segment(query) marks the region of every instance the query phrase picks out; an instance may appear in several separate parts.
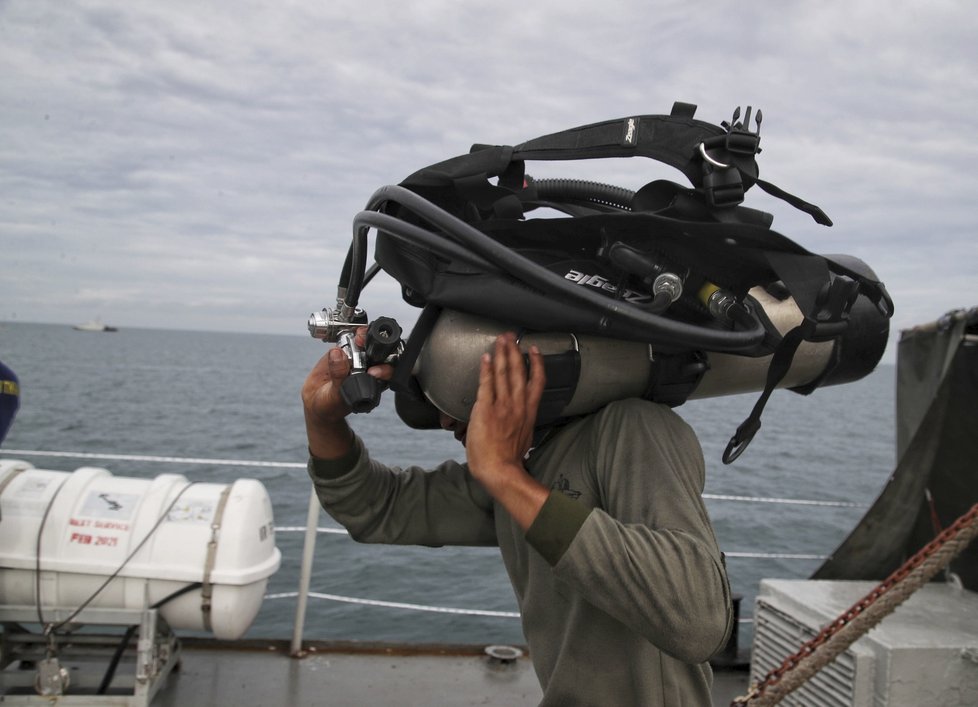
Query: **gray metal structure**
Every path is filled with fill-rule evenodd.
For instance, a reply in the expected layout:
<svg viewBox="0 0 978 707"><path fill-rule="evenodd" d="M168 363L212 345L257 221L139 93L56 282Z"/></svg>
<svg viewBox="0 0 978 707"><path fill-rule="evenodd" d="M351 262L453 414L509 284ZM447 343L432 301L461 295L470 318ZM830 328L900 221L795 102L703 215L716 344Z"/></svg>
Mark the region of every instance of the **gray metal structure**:
<svg viewBox="0 0 978 707"><path fill-rule="evenodd" d="M978 476L975 472L978 451L978 308L954 311L934 322L903 331L899 345L897 379L897 465L879 498L831 557L813 575L812 579L882 580L978 501ZM978 548L971 546L952 563L950 569L970 590L978 590Z"/></svg>

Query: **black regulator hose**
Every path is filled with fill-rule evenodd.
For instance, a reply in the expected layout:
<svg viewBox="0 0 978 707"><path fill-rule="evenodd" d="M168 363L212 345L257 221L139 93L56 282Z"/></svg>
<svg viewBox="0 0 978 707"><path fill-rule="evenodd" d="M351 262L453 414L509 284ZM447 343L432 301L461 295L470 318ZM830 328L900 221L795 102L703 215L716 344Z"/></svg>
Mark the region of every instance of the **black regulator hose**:
<svg viewBox="0 0 978 707"><path fill-rule="evenodd" d="M344 304L351 307L356 307L363 289L381 269L376 262L365 272L368 232L372 228L415 245L419 244L431 251L486 271L499 271L496 266L466 249L449 241L442 235L437 234L388 214L376 211L362 211L353 218L354 237L346 257L339 281L339 288ZM359 267L353 266L354 261Z"/></svg>
<svg viewBox="0 0 978 707"><path fill-rule="evenodd" d="M588 202L608 206L625 211L631 211L635 192L625 188L603 183L586 180L550 178L546 179L535 179L531 182L541 200L558 202L563 201Z"/></svg>
<svg viewBox="0 0 978 707"><path fill-rule="evenodd" d="M473 267L494 271L498 270L497 266L467 249L448 240L443 235L435 233L391 215L375 211L362 211L354 217L353 223L358 236L356 241L365 240L368 232L372 228L408 242L421 245L430 250L435 251L440 249L441 253L436 254L459 261Z"/></svg>
<svg viewBox="0 0 978 707"><path fill-rule="evenodd" d="M355 307L359 301L360 294L365 283L365 277L367 253L367 229L355 229L351 246L347 254L340 280L339 287L345 292L342 297L344 304L351 307Z"/></svg>
<svg viewBox="0 0 978 707"><path fill-rule="evenodd" d="M610 300L599 294L573 284L494 240L466 222L405 187L392 185L379 188L368 201L366 210L375 211L386 202L395 202L419 216L444 234L430 234L439 238L449 238L508 273L554 295L579 303L598 316L597 329L606 328L608 321L613 319L635 327L637 331L648 331L652 336L636 337L640 340L666 342L720 352L738 352L752 350L764 340L766 331L762 323L752 314L749 327L744 331L716 330L668 319L616 300ZM417 228L398 219L399 226L383 228L385 232L402 233L404 237L411 238L407 231ZM357 227L354 236L354 243L365 237L366 231ZM349 301L355 302L360 293L351 291ZM361 219L359 226L365 225Z"/></svg>

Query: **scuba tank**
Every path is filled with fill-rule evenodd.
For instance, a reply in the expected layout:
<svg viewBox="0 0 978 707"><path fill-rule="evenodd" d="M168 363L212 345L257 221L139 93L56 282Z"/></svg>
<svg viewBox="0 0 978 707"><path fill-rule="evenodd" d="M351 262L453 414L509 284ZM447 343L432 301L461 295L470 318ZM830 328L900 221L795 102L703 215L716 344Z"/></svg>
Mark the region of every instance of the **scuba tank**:
<svg viewBox="0 0 978 707"><path fill-rule="evenodd" d="M764 387L773 355L754 357L708 351L685 362L685 374L673 367L673 355L659 355L654 344L582 334L517 329L518 344L525 354L533 344L540 350L549 373L537 425L546 425L558 419L588 414L615 400L633 397L652 399L669 405L687 400L761 391ZM441 412L457 420L468 420L478 387L480 356L492 350L497 336L514 328L491 319L448 309L441 311L415 365L414 374L426 399ZM885 337L877 336L881 324L876 308L860 306L845 335L832 341L801 342L777 387L802 391L807 387L841 384L857 380L872 371L885 347ZM749 292L749 297L779 331L785 334L802 321L802 316L792 297L781 300L758 287Z"/></svg>
<svg viewBox="0 0 978 707"><path fill-rule="evenodd" d="M537 424L589 412L616 399L637 396L675 406L691 398L760 390L758 402L731 439L723 458L727 464L741 454L758 430L764 405L775 388L786 387L806 395L819 386L854 380L871 372L882 356L894 307L883 285L866 264L852 257L817 255L771 229L772 215L741 205L753 185L829 226L833 223L821 209L759 177L761 111L736 112L719 126L694 119L694 105L677 102L669 115L636 116L573 128L512 146L475 145L469 153L420 169L398 185L379 188L353 223L353 239L338 281L336 307L312 314L308 327L313 336L343 346L355 364L344 396L354 411L369 411L379 402L381 384L365 374L366 367L383 360L395 365L392 387L399 416L413 428L437 428L439 411L464 420L474 400L479 357L501 331L516 331L522 344L537 344L543 353L547 383ZM534 180L526 171L527 162L646 156L680 170L692 186L657 179L635 190L580 180ZM399 282L405 302L423 309L408 339L400 340L400 328L384 322L366 348L384 353L375 361L356 348L353 332L370 321L358 305L361 291L381 268ZM376 230L375 265L367 269L367 235ZM533 218L542 209L559 212L559 218Z"/></svg>

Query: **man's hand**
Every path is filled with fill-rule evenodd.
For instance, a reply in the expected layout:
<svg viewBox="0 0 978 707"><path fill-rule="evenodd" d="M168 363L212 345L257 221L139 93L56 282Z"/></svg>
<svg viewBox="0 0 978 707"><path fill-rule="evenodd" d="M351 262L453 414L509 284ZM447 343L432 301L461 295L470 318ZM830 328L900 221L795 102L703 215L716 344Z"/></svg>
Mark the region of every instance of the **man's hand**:
<svg viewBox="0 0 978 707"><path fill-rule="evenodd" d="M333 347L320 359L307 376L301 391L310 452L316 457L324 459L338 459L348 452L352 443L352 433L344 419L351 411L342 398L340 390L343 381L350 375L351 363L345 352L340 347ZM382 380L389 380L394 370L390 365L384 364L370 367L366 373ZM363 347L366 328L362 327L357 331L356 344Z"/></svg>
<svg viewBox="0 0 978 707"><path fill-rule="evenodd" d="M481 362L478 394L467 429L466 452L470 471L494 498L504 506L525 531L529 528L549 494L548 490L537 482L526 472L522 462L532 443L535 422L545 382L542 356L536 346L530 350L530 372L528 380L523 357L511 332L497 337L493 355L484 354Z"/></svg>

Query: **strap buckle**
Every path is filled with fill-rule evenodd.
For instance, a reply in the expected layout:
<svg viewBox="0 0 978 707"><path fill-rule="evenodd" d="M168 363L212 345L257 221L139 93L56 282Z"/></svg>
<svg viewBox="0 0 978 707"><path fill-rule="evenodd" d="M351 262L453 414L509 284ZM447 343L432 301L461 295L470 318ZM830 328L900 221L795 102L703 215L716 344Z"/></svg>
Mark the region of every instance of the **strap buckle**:
<svg viewBox="0 0 978 707"><path fill-rule="evenodd" d="M710 171L703 175L703 187L708 204L713 207L732 207L743 202L745 190L740 173L736 168L727 167L723 169ZM709 164L720 164L712 159ZM700 150L705 155L705 150Z"/></svg>
<svg viewBox="0 0 978 707"><path fill-rule="evenodd" d="M740 107L735 108L731 122L724 121L721 126L726 130L725 134L713 137L699 144L697 148L702 161L703 174L702 183L708 205L715 208L731 207L742 203L746 189L742 171L747 170L748 180L756 179L756 172L752 173L746 164L753 163L753 157L760 152L760 139L759 134L762 114L759 109L756 114L756 131L752 133L750 128L752 108L748 106L745 113L743 122L739 122L740 114ZM711 150L721 156L710 155Z"/></svg>
<svg viewBox="0 0 978 707"><path fill-rule="evenodd" d="M726 446L722 456L722 463L729 464L736 460L747 448L761 427L761 421L760 416L752 416L745 420L737 429L735 433L731 438Z"/></svg>

